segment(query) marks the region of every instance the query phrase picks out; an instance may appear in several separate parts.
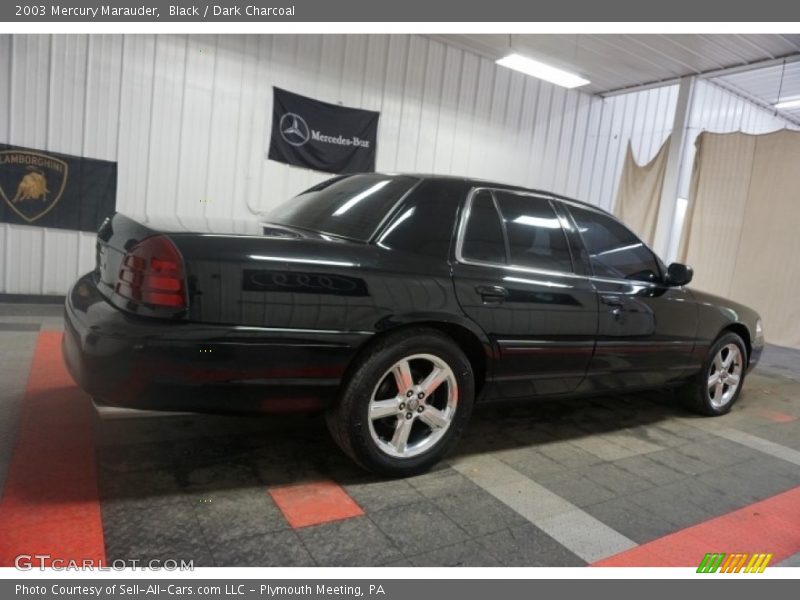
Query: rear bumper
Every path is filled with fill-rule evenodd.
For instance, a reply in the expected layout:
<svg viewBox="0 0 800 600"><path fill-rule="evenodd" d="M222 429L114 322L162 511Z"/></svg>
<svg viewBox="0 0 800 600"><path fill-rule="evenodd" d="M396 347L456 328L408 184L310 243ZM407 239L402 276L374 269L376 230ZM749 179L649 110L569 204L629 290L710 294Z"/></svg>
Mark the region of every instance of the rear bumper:
<svg viewBox="0 0 800 600"><path fill-rule="evenodd" d="M281 412L321 408L334 399L345 369L359 347L370 337L370 333L258 328L150 319L129 315L108 303L98 291L90 274L76 281L65 301L65 330L62 349L67 367L78 384L101 404L146 410L221 412Z"/></svg>

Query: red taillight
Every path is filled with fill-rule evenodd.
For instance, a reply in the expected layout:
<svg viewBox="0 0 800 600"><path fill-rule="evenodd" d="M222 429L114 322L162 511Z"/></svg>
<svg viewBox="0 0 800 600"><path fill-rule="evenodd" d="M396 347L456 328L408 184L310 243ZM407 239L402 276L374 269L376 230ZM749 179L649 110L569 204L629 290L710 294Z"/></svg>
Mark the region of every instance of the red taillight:
<svg viewBox="0 0 800 600"><path fill-rule="evenodd" d="M143 240L130 249L123 259L115 289L118 294L133 301L149 305L179 309L186 308L187 302L182 258L173 243L166 236L156 235Z"/></svg>

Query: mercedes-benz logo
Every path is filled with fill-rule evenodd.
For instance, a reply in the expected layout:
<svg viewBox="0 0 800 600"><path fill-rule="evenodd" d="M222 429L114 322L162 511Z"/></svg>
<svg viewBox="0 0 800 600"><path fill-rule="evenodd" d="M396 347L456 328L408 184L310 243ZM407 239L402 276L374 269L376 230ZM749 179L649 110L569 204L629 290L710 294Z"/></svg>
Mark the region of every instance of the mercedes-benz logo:
<svg viewBox="0 0 800 600"><path fill-rule="evenodd" d="M304 144L309 140L310 134L308 126L305 120L300 116L294 113L286 113L280 118L279 127L280 134L284 141L289 144L295 146L300 146Z"/></svg>

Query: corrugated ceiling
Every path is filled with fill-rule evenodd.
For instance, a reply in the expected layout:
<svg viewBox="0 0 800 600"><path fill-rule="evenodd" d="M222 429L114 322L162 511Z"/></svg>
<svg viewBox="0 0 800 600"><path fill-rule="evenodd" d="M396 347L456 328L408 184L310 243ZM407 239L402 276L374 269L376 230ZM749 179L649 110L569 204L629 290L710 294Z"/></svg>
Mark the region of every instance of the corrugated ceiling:
<svg viewBox="0 0 800 600"><path fill-rule="evenodd" d="M769 106L773 105L780 101L795 100L800 100L800 62L796 57L792 60L788 60L768 67L725 75L712 79L717 83L721 84L731 90ZM778 112L800 124L800 107L788 109L782 109Z"/></svg>
<svg viewBox="0 0 800 600"><path fill-rule="evenodd" d="M632 87L672 80L685 75L700 74L800 54L800 34L775 35L703 34L658 35L564 34L543 35L539 34L514 35L496 34L456 34L432 36L495 59L507 54L511 47L516 51L588 77L592 83L582 89L590 93L606 93Z"/></svg>

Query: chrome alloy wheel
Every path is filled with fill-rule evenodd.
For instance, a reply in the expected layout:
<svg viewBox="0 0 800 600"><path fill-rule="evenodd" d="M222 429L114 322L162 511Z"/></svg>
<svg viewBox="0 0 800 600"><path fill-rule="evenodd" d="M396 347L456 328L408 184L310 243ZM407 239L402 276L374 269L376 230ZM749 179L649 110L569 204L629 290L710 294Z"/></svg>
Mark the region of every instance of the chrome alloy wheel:
<svg viewBox="0 0 800 600"><path fill-rule="evenodd" d="M708 375L708 393L710 404L718 410L728 404L736 394L741 382L743 366L743 357L739 346L733 343L729 343L722 347L717 354L711 364Z"/></svg>
<svg viewBox="0 0 800 600"><path fill-rule="evenodd" d="M415 354L399 360L382 375L372 394L368 408L368 419L371 438L383 453L396 458L410 458L421 454L434 447L445 434L451 425L456 411L458 399L458 386L453 371L442 359L430 354Z"/></svg>

